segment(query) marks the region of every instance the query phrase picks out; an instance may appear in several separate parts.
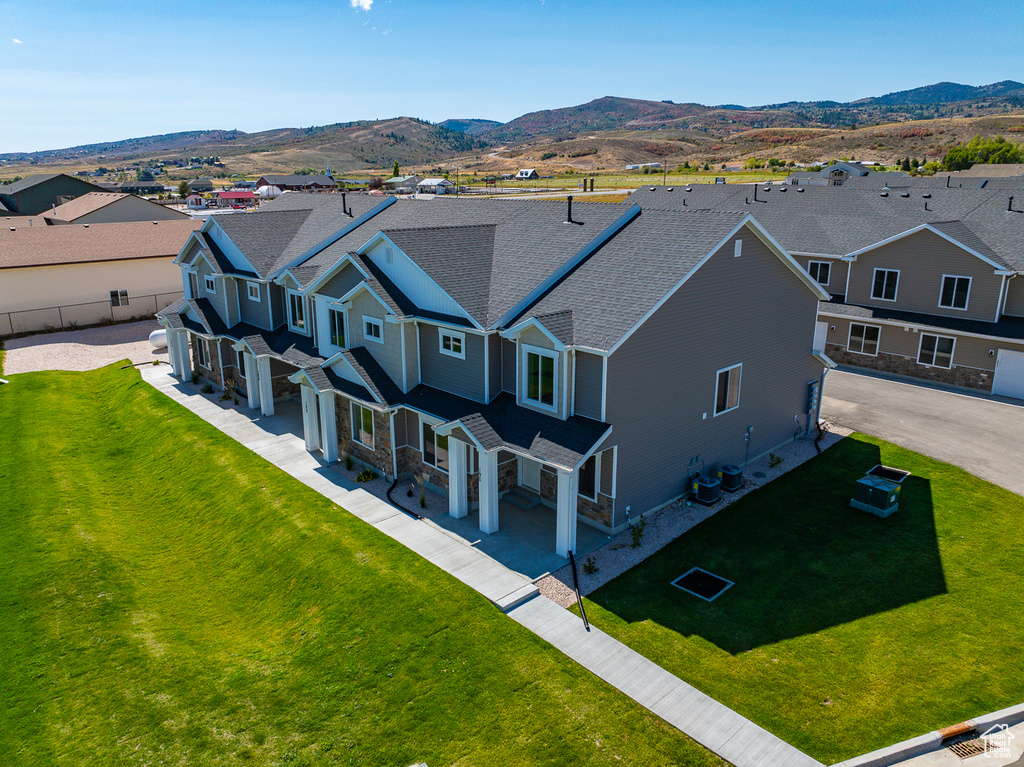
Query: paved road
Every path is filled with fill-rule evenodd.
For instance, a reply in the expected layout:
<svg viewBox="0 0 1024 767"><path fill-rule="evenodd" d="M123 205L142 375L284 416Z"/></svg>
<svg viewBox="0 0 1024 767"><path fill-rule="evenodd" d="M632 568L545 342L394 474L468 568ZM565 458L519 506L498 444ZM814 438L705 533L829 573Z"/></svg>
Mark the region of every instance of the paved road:
<svg viewBox="0 0 1024 767"><path fill-rule="evenodd" d="M929 456L961 467L973 474L1024 496L1024 403L1018 404L962 394L845 371L833 370L827 374L823 393L822 416L834 422L878 437Z"/></svg>

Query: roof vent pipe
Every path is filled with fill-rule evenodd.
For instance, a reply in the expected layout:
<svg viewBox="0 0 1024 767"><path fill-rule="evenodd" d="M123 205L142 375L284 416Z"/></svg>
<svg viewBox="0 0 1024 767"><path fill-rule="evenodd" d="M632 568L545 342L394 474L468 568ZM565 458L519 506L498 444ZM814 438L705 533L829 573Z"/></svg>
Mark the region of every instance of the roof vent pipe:
<svg viewBox="0 0 1024 767"><path fill-rule="evenodd" d="M754 201L756 202L758 201L757 194L757 186L756 182L753 186L754 196Z"/></svg>
<svg viewBox="0 0 1024 767"><path fill-rule="evenodd" d="M1007 211L1011 211L1013 210L1012 206L1014 198L1015 197L1011 195L1010 197L1009 195L1008 206Z"/></svg>
<svg viewBox="0 0 1024 767"><path fill-rule="evenodd" d="M346 202L346 193L342 191L341 195L342 199L343 214L347 215L352 216L351 212L347 209Z"/></svg>
<svg viewBox="0 0 1024 767"><path fill-rule="evenodd" d="M928 206L928 202L927 199L924 203L924 210L927 211L929 210Z"/></svg>
<svg viewBox="0 0 1024 767"><path fill-rule="evenodd" d="M573 220L572 213L572 204L573 196L568 194L567 199L567 220L563 223L569 224L573 224L582 225L584 222L577 222Z"/></svg>

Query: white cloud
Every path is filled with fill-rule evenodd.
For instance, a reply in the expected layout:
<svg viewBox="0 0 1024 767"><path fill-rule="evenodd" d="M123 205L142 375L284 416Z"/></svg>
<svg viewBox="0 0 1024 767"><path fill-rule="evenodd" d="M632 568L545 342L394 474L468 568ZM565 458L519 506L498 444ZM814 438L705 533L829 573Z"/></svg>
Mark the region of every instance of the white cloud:
<svg viewBox="0 0 1024 767"><path fill-rule="evenodd" d="M12 42L16 44L22 45L24 43L20 39L14 38L13 37ZM352 1L355 2L355 0ZM372 0L369 1L372 2Z"/></svg>
<svg viewBox="0 0 1024 767"><path fill-rule="evenodd" d="M370 10L374 0L349 0L351 8L359 9L364 11L368 11Z"/></svg>

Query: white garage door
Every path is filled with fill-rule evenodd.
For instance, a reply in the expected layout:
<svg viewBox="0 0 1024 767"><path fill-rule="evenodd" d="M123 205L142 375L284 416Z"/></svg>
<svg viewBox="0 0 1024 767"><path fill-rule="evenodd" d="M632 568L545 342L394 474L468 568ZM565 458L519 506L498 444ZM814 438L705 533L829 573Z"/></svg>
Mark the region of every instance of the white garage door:
<svg viewBox="0 0 1024 767"><path fill-rule="evenodd" d="M997 356L992 393L1017 398L1024 399L1024 352L1013 352L999 349Z"/></svg>

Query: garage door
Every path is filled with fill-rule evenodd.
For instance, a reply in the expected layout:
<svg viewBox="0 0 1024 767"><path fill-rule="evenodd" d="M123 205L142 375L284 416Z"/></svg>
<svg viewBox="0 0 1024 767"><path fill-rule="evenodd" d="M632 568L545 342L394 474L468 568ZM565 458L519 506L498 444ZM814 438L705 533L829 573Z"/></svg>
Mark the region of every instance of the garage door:
<svg viewBox="0 0 1024 767"><path fill-rule="evenodd" d="M1024 399L1024 352L1013 352L1000 349L997 356L992 393L1017 398Z"/></svg>

